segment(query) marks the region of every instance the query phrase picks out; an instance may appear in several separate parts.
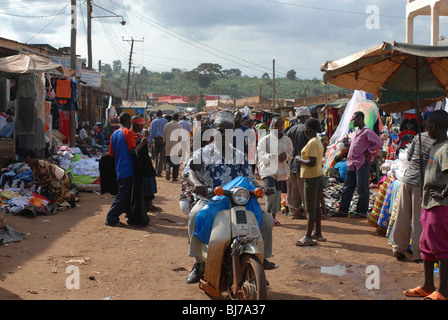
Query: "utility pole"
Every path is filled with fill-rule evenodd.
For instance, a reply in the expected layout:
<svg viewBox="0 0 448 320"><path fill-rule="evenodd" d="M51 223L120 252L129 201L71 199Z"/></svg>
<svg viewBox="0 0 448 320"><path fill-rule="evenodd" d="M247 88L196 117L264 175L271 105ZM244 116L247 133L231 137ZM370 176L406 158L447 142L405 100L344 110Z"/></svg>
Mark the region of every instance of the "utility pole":
<svg viewBox="0 0 448 320"><path fill-rule="evenodd" d="M133 69L133 73L132 86L131 93L132 91L131 97L131 101L134 101L135 96L136 97L135 80L135 67L136 67L134 64Z"/></svg>
<svg viewBox="0 0 448 320"><path fill-rule="evenodd" d="M124 26L126 23L121 15L118 15L111 11L98 5L93 3L92 0L86 0L87 4L87 36L88 58L88 63L87 65L89 69L92 69L93 58L92 57L92 19L95 18L121 17L122 19L121 24ZM92 17L93 7L93 6L97 7L103 10L104 11L108 12L113 15L105 16L100 16Z"/></svg>
<svg viewBox="0 0 448 320"><path fill-rule="evenodd" d="M87 68L91 71L93 67L92 46L92 13L93 9L92 4L92 0L87 0L87 43L88 55ZM88 96L86 100L87 102L85 107L86 109L86 121L90 121L93 116L94 116L95 112L95 108L96 102L95 95L93 87L88 86L85 91L86 95Z"/></svg>
<svg viewBox="0 0 448 320"><path fill-rule="evenodd" d="M71 62L71 68L76 71L76 47L77 25L77 9L76 0L71 0L71 44L70 48ZM73 109L70 109L70 135L69 139L71 148L76 146L76 132L75 113Z"/></svg>
<svg viewBox="0 0 448 320"><path fill-rule="evenodd" d="M131 42L131 48L129 62L128 70L127 87L127 96L126 98L129 102L129 95L130 79L132 62L132 58L133 52L134 42L143 42L143 40L134 40L132 37L131 40L127 40L123 39L121 40L124 41Z"/></svg>
<svg viewBox="0 0 448 320"><path fill-rule="evenodd" d="M87 37L88 57L88 63L87 65L88 69L92 69L92 0L87 0Z"/></svg>
<svg viewBox="0 0 448 320"><path fill-rule="evenodd" d="M118 15L111 11L98 5L94 4L92 0L86 0L87 6L87 44L88 56L87 67L89 70L93 70L92 44L92 18L98 18L121 17L122 19L121 23L123 26L127 23L124 21L122 16ZM85 89L86 97L86 121L90 119L94 123L96 116L96 107L97 101L95 96L93 87L89 87ZM100 16L92 17L93 5L97 7L112 14L108 16ZM100 115L101 113L101 107L100 108ZM100 100L102 101L102 95ZM100 106L102 106L102 102L101 102ZM101 69L101 66L98 68ZM101 120L101 114L100 117Z"/></svg>
<svg viewBox="0 0 448 320"><path fill-rule="evenodd" d="M275 58L273 61L273 88L272 105L272 111L274 111L276 105L275 102Z"/></svg>

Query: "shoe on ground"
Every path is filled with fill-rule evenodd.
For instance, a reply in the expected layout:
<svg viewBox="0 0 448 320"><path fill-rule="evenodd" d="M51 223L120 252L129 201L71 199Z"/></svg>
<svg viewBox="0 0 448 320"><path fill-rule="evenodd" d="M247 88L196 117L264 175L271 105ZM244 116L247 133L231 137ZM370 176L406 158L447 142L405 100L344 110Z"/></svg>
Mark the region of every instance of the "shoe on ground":
<svg viewBox="0 0 448 320"><path fill-rule="evenodd" d="M276 264L267 260L268 259L264 259L263 264L264 269L266 270L270 270L277 269L279 266Z"/></svg>
<svg viewBox="0 0 448 320"><path fill-rule="evenodd" d="M115 223L117 224L112 224L106 220L105 222L104 220L104 224L111 227L121 227L126 225L121 222Z"/></svg>
<svg viewBox="0 0 448 320"><path fill-rule="evenodd" d="M205 269L205 263L203 262L199 262L201 263L195 263L192 269L187 278L186 282L187 284L191 284L198 283L202 277L204 273Z"/></svg>
<svg viewBox="0 0 448 320"><path fill-rule="evenodd" d="M291 219L297 219L306 220L307 218L306 213L302 212L297 212L299 213L294 213L290 215Z"/></svg>
<svg viewBox="0 0 448 320"><path fill-rule="evenodd" d="M310 246L315 245L317 244L317 240L315 240L309 237L305 236L303 238L297 241L296 246Z"/></svg>
<svg viewBox="0 0 448 320"><path fill-rule="evenodd" d="M358 213L356 212L352 215L350 216L353 218L367 218L367 214L363 213Z"/></svg>
<svg viewBox="0 0 448 320"><path fill-rule="evenodd" d="M406 257L404 253L398 252L393 252L393 256L399 261L402 261L406 260Z"/></svg>
<svg viewBox="0 0 448 320"><path fill-rule="evenodd" d="M332 216L330 217L348 217L348 212L346 212L339 211L330 215Z"/></svg>
<svg viewBox="0 0 448 320"><path fill-rule="evenodd" d="M169 181L171 177L171 173L168 169L166 172L166 180L168 180Z"/></svg>

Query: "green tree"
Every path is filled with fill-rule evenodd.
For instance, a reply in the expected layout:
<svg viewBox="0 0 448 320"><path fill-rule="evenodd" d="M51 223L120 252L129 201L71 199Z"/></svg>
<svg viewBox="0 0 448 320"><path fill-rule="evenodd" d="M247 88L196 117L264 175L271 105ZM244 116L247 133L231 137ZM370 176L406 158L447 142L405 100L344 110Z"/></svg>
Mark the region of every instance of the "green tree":
<svg viewBox="0 0 448 320"><path fill-rule="evenodd" d="M122 70L122 64L120 60L114 60L113 63L113 71L116 73L120 73Z"/></svg>
<svg viewBox="0 0 448 320"><path fill-rule="evenodd" d="M202 90L199 95L198 102L197 101L197 106L198 110L202 111L202 109L206 104L206 102L204 98L204 93Z"/></svg>
<svg viewBox="0 0 448 320"><path fill-rule="evenodd" d="M208 63L201 63L198 67L193 70L196 71L200 74L205 75L207 75L213 78L216 78L222 76L223 74L221 70L222 68L222 66L218 64Z"/></svg>
<svg viewBox="0 0 448 320"><path fill-rule="evenodd" d="M104 74L106 78L114 76L113 75L113 71L111 66L109 65L111 64L105 64L101 66L101 70L103 74Z"/></svg>
<svg viewBox="0 0 448 320"><path fill-rule="evenodd" d="M296 80L296 71L292 69L288 71L286 75L286 79L291 80Z"/></svg>
<svg viewBox="0 0 448 320"><path fill-rule="evenodd" d="M242 74L241 70L237 69L230 69L228 70L224 70L222 71L223 75L227 76L228 77L240 77Z"/></svg>
<svg viewBox="0 0 448 320"><path fill-rule="evenodd" d="M165 80L171 80L175 78L174 74L171 72L163 72L162 75L162 79Z"/></svg>
<svg viewBox="0 0 448 320"><path fill-rule="evenodd" d="M148 70L144 67L142 67L140 71L140 73L141 77L145 80L148 79L149 75L149 74Z"/></svg>
<svg viewBox="0 0 448 320"><path fill-rule="evenodd" d="M212 81L211 77L208 75L198 74L197 78L197 82L201 88L208 88L208 87Z"/></svg>

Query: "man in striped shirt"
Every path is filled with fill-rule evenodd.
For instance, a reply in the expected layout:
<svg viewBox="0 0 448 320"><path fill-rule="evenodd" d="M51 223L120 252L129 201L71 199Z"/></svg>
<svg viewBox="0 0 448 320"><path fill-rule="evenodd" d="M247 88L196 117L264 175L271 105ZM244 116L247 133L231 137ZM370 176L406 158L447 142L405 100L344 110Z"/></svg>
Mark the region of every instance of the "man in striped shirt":
<svg viewBox="0 0 448 320"><path fill-rule="evenodd" d="M420 219L422 208L422 198L420 174L420 149L419 136L415 136L408 148L407 154L408 166L404 173L399 191L397 215L393 231L391 237L393 251L393 255L400 260L405 258L404 253L408 247L412 238L412 251L414 260L421 260L420 254L419 241L422 230ZM436 140L430 138L427 132L421 134L423 159L423 173L425 170L429 156L429 152L435 141Z"/></svg>

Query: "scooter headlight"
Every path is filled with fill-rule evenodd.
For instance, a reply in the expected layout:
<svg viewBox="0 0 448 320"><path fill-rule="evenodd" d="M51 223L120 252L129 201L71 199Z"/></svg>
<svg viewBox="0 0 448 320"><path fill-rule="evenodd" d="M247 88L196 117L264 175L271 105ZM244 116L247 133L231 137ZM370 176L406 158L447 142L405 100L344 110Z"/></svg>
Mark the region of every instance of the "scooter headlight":
<svg viewBox="0 0 448 320"><path fill-rule="evenodd" d="M241 206L246 204L249 201L250 197L250 192L243 188L238 188L233 191L233 199L236 204L241 205Z"/></svg>

